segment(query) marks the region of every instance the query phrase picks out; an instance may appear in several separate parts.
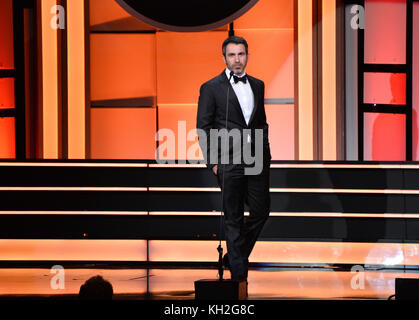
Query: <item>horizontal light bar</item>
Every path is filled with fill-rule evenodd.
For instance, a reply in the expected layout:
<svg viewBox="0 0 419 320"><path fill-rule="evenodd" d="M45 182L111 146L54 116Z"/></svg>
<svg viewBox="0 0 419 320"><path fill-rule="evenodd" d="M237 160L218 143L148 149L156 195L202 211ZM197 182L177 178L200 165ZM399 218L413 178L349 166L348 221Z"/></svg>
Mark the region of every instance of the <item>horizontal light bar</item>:
<svg viewBox="0 0 419 320"><path fill-rule="evenodd" d="M136 216L137 215L148 215L148 211L0 211L0 215L132 215Z"/></svg>
<svg viewBox="0 0 419 320"><path fill-rule="evenodd" d="M419 218L419 214L414 213L408 214L410 213L350 213L328 212L272 212L268 215L271 217L320 217L343 218L398 218L415 219ZM149 214L151 216L161 216L165 215L182 216L221 216L221 211L205 212L189 212L167 211L150 211ZM245 211L243 216L248 216L251 214L247 211Z"/></svg>
<svg viewBox="0 0 419 320"><path fill-rule="evenodd" d="M8 166L23 167L101 167L139 167L143 168L147 167L154 168L206 168L205 164L188 163L180 164L172 163L165 164L153 163L149 164L145 163L85 163L81 162L77 163L55 162L0 162L0 167ZM303 163L299 164L271 164L269 168L276 169L285 169L290 168L301 169L310 168L317 169L315 168L326 169L419 169L419 164L416 165L412 164L307 164Z"/></svg>
<svg viewBox="0 0 419 320"><path fill-rule="evenodd" d="M149 191L170 191L189 192L220 192L221 190L220 188L216 187L149 187Z"/></svg>
<svg viewBox="0 0 419 320"><path fill-rule="evenodd" d="M0 187L0 191L141 191L139 192L147 191L147 187Z"/></svg>
<svg viewBox="0 0 419 320"><path fill-rule="evenodd" d="M211 212L205 211L201 212L197 211L190 212L172 211L150 211L149 214L151 216L162 216L166 215L177 216L217 216L221 215L221 211L215 211ZM249 213L245 211L245 215L249 215Z"/></svg>
<svg viewBox="0 0 419 320"><path fill-rule="evenodd" d="M152 168L206 168L206 165L204 164L172 164L168 163L170 164L149 164L149 167Z"/></svg>
<svg viewBox="0 0 419 320"><path fill-rule="evenodd" d="M281 169L294 168L298 169L303 168L310 168L317 169L315 168L326 169L419 169L419 165L411 165L381 164L271 164L269 168L277 169Z"/></svg>
<svg viewBox="0 0 419 320"><path fill-rule="evenodd" d="M85 211L0 211L0 215L114 215L151 216L191 216L195 217L208 216L220 216L222 212L218 211L209 212L207 211L198 212L200 211L183 212L179 211L100 211L89 211L83 210ZM415 213L349 213L327 212L271 212L270 217L314 217L347 218L384 218L389 219L393 218L408 219L419 219L419 214ZM251 214L248 211L244 212L244 216L248 216Z"/></svg>
<svg viewBox="0 0 419 320"><path fill-rule="evenodd" d="M147 191L164 192L221 192L221 189L217 187L57 187L0 187L0 191L130 191L143 192ZM377 189L345 189L323 188L270 188L270 193L345 193L368 194L419 194L419 190L383 189L385 190Z"/></svg>
<svg viewBox="0 0 419 320"><path fill-rule="evenodd" d="M10 162L0 162L0 167L8 166L23 167L141 167L143 168L149 166L145 163L41 163L43 162L37 163L30 163Z"/></svg>
<svg viewBox="0 0 419 320"><path fill-rule="evenodd" d="M296 212L298 213L292 212L272 212L269 216L276 217L330 217L335 218L333 217L340 218L419 218L419 214L397 213L341 213L329 212L331 213L323 212Z"/></svg>
<svg viewBox="0 0 419 320"><path fill-rule="evenodd" d="M390 189L349 189L327 188L270 188L270 193L345 193L368 194L419 194L419 190L412 190ZM217 187L149 187L149 191L177 192L219 192L222 190Z"/></svg>
<svg viewBox="0 0 419 320"><path fill-rule="evenodd" d="M397 194L406 193L419 194L419 190L411 190L389 189L349 189L327 188L270 188L270 192L277 193L352 193L375 194Z"/></svg>

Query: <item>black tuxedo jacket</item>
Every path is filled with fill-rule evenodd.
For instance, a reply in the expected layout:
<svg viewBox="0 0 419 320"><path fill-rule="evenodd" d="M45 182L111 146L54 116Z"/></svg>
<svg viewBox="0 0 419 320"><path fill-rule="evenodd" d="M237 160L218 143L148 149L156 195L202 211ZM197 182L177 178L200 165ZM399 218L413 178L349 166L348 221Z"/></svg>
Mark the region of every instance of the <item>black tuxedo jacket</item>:
<svg viewBox="0 0 419 320"><path fill-rule="evenodd" d="M198 134L200 146L202 151L208 168L212 168L215 164L210 162L210 156L211 152L217 152L218 158L218 163L221 163L221 143L218 143L218 150L211 150L210 135L210 129L222 129L226 127L227 93L229 87L229 95L227 129L238 129L243 133L244 129L250 129L251 133L251 141L253 153L255 149L255 129L263 129L263 165L269 165L271 158L268 136L268 127L264 104L264 82L251 76L247 75L248 80L254 95L254 107L248 124L246 124L239 101L231 84L228 79L224 69L221 74L205 83L201 86L198 105L197 122ZM230 161L232 161L232 147L230 144ZM201 136L204 131L206 139Z"/></svg>

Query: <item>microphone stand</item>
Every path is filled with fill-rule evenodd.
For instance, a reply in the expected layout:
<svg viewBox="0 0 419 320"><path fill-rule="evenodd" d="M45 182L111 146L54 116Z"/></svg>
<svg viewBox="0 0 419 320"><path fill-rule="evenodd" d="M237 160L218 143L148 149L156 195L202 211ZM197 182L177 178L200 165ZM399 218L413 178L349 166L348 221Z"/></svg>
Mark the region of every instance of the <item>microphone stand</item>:
<svg viewBox="0 0 419 320"><path fill-rule="evenodd" d="M222 281L223 279L224 270L223 265L223 249L221 243L222 223L223 219L224 201L224 185L225 175L223 172L222 183L222 190L221 188L222 196L221 206L220 227L220 237L219 244L217 248L218 254L218 266L219 280ZM226 116L225 127L228 132L227 126L228 120L229 95L230 89L230 83L231 79L234 74L234 72L230 70L230 76L228 80L227 92L226 111ZM224 148L224 152L226 152L227 148L227 139L226 139ZM222 164L217 164L220 165Z"/></svg>

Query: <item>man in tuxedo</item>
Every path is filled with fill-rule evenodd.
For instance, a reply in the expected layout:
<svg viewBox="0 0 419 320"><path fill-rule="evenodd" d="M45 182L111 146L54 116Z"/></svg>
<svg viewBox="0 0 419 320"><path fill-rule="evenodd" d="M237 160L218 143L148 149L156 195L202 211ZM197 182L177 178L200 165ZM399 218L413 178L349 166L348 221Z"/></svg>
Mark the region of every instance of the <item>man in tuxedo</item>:
<svg viewBox="0 0 419 320"><path fill-rule="evenodd" d="M223 260L228 265L233 280L246 280L248 273L248 258L267 219L270 211L269 172L271 156L268 138L268 128L264 105L264 82L249 75L245 71L249 56L247 41L242 38L233 36L226 39L222 46L222 55L227 68L216 77L203 84L200 89L197 118L197 130L201 149L208 168L216 175L218 183L223 192L223 210L225 218L225 232L227 247L227 253ZM220 144L219 140L223 137L222 131L235 134L228 135ZM244 217L245 202L249 209L249 217ZM237 139L231 143L239 132L241 138L238 147ZM249 159L254 161L249 164Z"/></svg>

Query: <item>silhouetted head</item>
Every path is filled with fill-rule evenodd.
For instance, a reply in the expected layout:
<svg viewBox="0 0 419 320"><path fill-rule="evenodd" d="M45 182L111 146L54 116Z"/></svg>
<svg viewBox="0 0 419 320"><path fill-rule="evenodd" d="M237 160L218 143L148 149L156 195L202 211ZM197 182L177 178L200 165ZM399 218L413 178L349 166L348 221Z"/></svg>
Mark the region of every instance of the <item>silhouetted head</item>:
<svg viewBox="0 0 419 320"><path fill-rule="evenodd" d="M79 299L84 300L111 300L113 296L113 288L110 282L104 279L99 275L97 275L88 279L80 288L79 295Z"/></svg>

